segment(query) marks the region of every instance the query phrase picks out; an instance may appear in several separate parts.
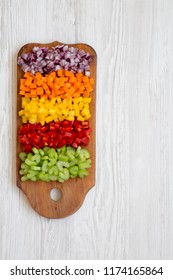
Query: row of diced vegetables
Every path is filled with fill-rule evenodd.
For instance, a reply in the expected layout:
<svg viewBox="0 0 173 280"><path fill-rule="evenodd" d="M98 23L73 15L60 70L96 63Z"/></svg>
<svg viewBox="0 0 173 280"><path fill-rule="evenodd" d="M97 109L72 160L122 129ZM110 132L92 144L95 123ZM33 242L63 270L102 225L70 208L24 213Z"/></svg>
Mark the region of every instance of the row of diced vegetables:
<svg viewBox="0 0 173 280"><path fill-rule="evenodd" d="M22 182L29 180L35 181L39 180L48 182L54 180L61 182L78 176L81 178L88 175L87 169L91 166L90 152L82 146L87 146L89 142L91 129L89 125L90 111L90 103L92 100L92 94L94 81L90 74L90 62L93 60L89 53L77 48L62 45L51 48L44 48L34 47L31 52L26 53L22 53L18 59L18 63L24 73L20 81L21 107L19 114L22 120L22 124L19 129L18 134L18 138L24 150L19 155L22 162L20 172Z"/></svg>

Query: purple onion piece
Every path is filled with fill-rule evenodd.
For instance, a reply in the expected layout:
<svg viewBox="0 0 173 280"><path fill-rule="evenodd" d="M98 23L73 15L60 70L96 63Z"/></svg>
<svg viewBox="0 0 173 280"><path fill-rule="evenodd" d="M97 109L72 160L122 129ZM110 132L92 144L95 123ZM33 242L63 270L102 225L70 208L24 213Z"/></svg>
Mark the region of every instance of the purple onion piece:
<svg viewBox="0 0 173 280"><path fill-rule="evenodd" d="M60 69L70 70L74 73L78 72L83 73L88 76L90 75L90 62L93 60L90 54L81 49L78 49L74 47L68 47L68 45L59 45L48 49L50 48L44 47L41 48L37 46L33 47L32 51L27 53L22 53L18 58L18 64L24 72L30 71L33 75L37 72L45 73L43 74L49 73L52 71L56 71Z"/></svg>

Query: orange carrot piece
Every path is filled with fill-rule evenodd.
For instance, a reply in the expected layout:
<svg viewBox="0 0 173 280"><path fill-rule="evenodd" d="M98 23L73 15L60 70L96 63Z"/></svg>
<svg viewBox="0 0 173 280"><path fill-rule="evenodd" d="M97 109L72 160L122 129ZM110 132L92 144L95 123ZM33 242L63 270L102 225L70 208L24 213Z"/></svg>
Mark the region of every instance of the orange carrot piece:
<svg viewBox="0 0 173 280"><path fill-rule="evenodd" d="M24 75L24 78L27 78L31 76L30 72L26 72Z"/></svg>
<svg viewBox="0 0 173 280"><path fill-rule="evenodd" d="M89 79L90 85L93 85L94 83L94 79L92 78Z"/></svg>
<svg viewBox="0 0 173 280"><path fill-rule="evenodd" d="M83 74L81 73L76 73L76 77L79 78L83 76Z"/></svg>
<svg viewBox="0 0 173 280"><path fill-rule="evenodd" d="M58 77L59 77L63 76L63 72L62 69L57 71Z"/></svg>
<svg viewBox="0 0 173 280"><path fill-rule="evenodd" d="M20 95L25 95L25 91L21 90L19 92Z"/></svg>

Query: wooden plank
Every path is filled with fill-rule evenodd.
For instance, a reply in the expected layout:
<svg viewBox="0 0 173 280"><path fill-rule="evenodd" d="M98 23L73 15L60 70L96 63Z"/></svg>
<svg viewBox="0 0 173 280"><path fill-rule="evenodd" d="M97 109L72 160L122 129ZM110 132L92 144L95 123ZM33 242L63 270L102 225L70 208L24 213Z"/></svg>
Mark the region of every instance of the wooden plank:
<svg viewBox="0 0 173 280"><path fill-rule="evenodd" d="M89 143L87 147L91 155L92 164L89 170L89 176L85 177L82 179L78 178L70 179L63 183L57 182L58 181L46 182L40 181L34 182L30 181L22 182L21 177L19 173L20 167L21 162L17 154L22 151L22 147L17 138L17 153L16 157L17 165L16 163L17 186L24 192L28 199L33 209L41 215L48 218L62 218L70 215L77 211L80 208L87 193L95 184L95 165L96 149L95 145L96 133L96 53L92 47L83 43L79 44L69 44L69 46L73 46L86 51L90 53L94 60L91 63L91 76L94 80L95 84L93 85L92 100L90 104L90 113L91 111L90 126L92 130L91 137ZM18 116L18 113L21 108L21 97L18 93L19 89L20 78L23 77L24 72L22 71L20 66L17 66L17 125L16 129L17 133L21 124L21 117ZM18 56L20 56L22 52L26 52L30 51L34 46L45 47L55 47L53 46L64 44L60 42L56 41L49 44L31 43L23 46L18 53ZM62 194L61 199L57 201L52 200L50 196L50 191L55 188L60 190Z"/></svg>

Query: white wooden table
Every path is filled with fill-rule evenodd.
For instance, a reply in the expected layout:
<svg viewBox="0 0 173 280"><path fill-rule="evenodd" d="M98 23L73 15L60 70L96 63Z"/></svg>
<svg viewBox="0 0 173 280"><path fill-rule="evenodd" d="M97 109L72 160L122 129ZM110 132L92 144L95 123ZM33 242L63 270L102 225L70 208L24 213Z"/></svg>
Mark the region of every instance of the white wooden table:
<svg viewBox="0 0 173 280"><path fill-rule="evenodd" d="M0 0L0 159L0 259L7 259L173 259L173 254L173 15L173 0L24 0ZM21 46L29 42L37 42L48 43L56 40L67 43L74 43L81 42L89 44L94 47L98 55L97 88L97 184L88 194L81 209L70 217L59 220L51 220L43 218L33 211L23 193L16 187L15 179L16 99L16 59L17 53Z"/></svg>

